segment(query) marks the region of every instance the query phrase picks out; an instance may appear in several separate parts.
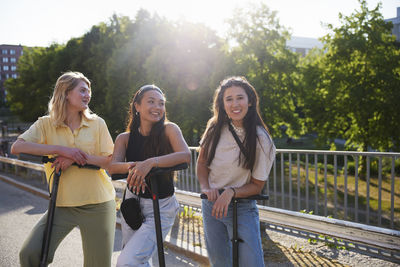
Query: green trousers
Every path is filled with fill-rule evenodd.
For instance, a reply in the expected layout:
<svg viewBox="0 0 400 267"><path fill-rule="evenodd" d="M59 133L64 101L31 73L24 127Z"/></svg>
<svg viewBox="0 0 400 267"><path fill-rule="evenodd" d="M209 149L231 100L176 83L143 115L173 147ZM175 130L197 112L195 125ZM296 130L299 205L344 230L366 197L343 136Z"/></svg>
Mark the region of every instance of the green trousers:
<svg viewBox="0 0 400 267"><path fill-rule="evenodd" d="M79 227L81 234L83 247L84 263L84 267L107 267L111 266L111 260L114 242L116 217L116 213L115 200L102 203L86 205L77 207L56 207L55 211L48 256L48 265L52 262L57 248L63 239L72 231L74 227ZM47 211L35 226L22 246L20 253L20 263L22 267L36 267L40 265L40 260L43 237L47 219Z"/></svg>

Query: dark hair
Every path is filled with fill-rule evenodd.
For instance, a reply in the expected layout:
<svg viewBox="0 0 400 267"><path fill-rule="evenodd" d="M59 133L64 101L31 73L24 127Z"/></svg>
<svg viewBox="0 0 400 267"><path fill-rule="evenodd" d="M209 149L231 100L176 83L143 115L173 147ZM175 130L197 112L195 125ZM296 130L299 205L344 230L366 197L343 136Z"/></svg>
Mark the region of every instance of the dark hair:
<svg viewBox="0 0 400 267"><path fill-rule="evenodd" d="M144 155L146 158L151 157L168 154L172 152L172 148L166 136L165 131L165 122L168 121L165 112L162 118L152 126L149 136L150 137L146 139L146 143L144 145ZM142 100L145 93L152 90L158 91L164 98L165 96L161 89L154 85L144 85L135 93L130 103L129 115L127 127L126 131L131 132L139 131L140 123L140 115L137 111L135 107L135 103L140 104Z"/></svg>
<svg viewBox="0 0 400 267"><path fill-rule="evenodd" d="M215 155L216 148L220 138L223 126L229 124L230 120L224 108L223 96L226 89L235 86L243 88L248 97L249 104L250 104L247 112L243 120L243 125L245 129L245 136L243 143L245 151L244 156L244 161L242 161L241 154L243 153L239 153L239 165L242 165L244 168L252 170L255 162L256 152L256 143L258 138L257 133L257 126L261 126L263 128L269 133L268 129L260 116L259 107L259 98L255 89L244 77L238 77L234 76L223 80L215 91L213 105L213 117L208 121L206 130L203 136L203 142L201 146L204 148L208 166L210 165Z"/></svg>

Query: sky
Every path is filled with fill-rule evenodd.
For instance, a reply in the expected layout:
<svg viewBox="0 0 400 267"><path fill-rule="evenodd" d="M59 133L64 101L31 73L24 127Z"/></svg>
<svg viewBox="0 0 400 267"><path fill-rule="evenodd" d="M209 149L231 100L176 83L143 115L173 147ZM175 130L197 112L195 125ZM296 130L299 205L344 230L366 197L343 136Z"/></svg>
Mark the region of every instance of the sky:
<svg viewBox="0 0 400 267"><path fill-rule="evenodd" d="M129 16L133 20L139 8L144 8L153 14L155 12L159 15L171 20L177 20L181 18L194 22L202 23L213 29L222 37L226 35L227 29L226 19L230 17L234 8L239 8L250 1L244 0L0 0L1 13L0 18L0 44L11 44L29 46L48 46L54 43L66 43L69 39L81 36L90 30L93 25L108 21L113 14ZM328 33L327 29L320 23L330 23L337 26L339 25L338 13L349 15L359 8L358 0L257 0L251 2L264 2L270 9L278 12L278 17L281 24L290 30L293 36L318 38ZM400 7L400 0L367 0L369 8L375 8L378 2L382 3L381 13L385 19L397 17L397 7Z"/></svg>

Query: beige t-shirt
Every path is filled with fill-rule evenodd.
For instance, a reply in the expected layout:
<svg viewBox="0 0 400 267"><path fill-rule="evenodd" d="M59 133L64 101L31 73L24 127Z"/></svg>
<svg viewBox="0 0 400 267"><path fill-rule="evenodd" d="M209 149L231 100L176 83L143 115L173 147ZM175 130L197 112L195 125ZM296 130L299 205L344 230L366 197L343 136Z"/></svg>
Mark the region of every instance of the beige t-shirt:
<svg viewBox="0 0 400 267"><path fill-rule="evenodd" d="M216 148L215 156L209 167L209 184L210 188L217 189L232 187L240 187L250 182L251 177L258 180L265 181L267 180L275 157L276 150L271 138L267 132L261 127L257 127L257 133L258 137L256 151L256 158L253 170L252 171L244 168L238 165L240 149L235 140L227 125L222 128L219 142ZM237 133L241 141L243 141L245 133Z"/></svg>
<svg viewBox="0 0 400 267"><path fill-rule="evenodd" d="M93 114L91 120L83 117L80 127L72 132L68 126L64 125L56 127L51 120L49 116L40 117L29 129L18 137L27 141L41 144L58 145L78 148L90 155L103 156L108 156L112 154L113 150L113 142L104 120ZM79 168L76 166L71 166L61 173L58 191L56 205L65 207L78 206L101 203L115 199L115 191L110 178L103 169L97 170ZM53 170L50 162L45 165L45 170L48 182ZM52 183L53 179L51 179L50 188Z"/></svg>

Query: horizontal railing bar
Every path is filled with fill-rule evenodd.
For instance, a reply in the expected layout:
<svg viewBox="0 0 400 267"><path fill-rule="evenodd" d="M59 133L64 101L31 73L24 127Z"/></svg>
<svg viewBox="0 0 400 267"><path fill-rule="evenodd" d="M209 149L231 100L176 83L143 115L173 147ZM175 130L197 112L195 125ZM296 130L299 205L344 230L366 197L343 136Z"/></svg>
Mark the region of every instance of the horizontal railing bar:
<svg viewBox="0 0 400 267"><path fill-rule="evenodd" d="M318 154L325 155L323 154L332 155L343 155L364 156L383 156L396 157L400 157L400 153L396 152L369 152L349 151L340 151L320 150L304 150L298 149L300 150L294 149L276 149L277 154L278 153L295 153L314 154ZM192 146L188 148L191 150L196 150L199 148L197 147Z"/></svg>
<svg viewBox="0 0 400 267"><path fill-rule="evenodd" d="M44 171L44 167L43 164L34 163L27 161L20 160L12 158L0 156L0 162L7 163L11 164L28 168L40 171Z"/></svg>
<svg viewBox="0 0 400 267"><path fill-rule="evenodd" d="M338 151L318 150L298 150L282 149L278 149L275 151L279 154L280 153L295 153L314 154L318 154L325 155L323 154L332 155L343 155L362 156L383 156L396 157L400 157L400 153L394 152L368 152L348 151Z"/></svg>

